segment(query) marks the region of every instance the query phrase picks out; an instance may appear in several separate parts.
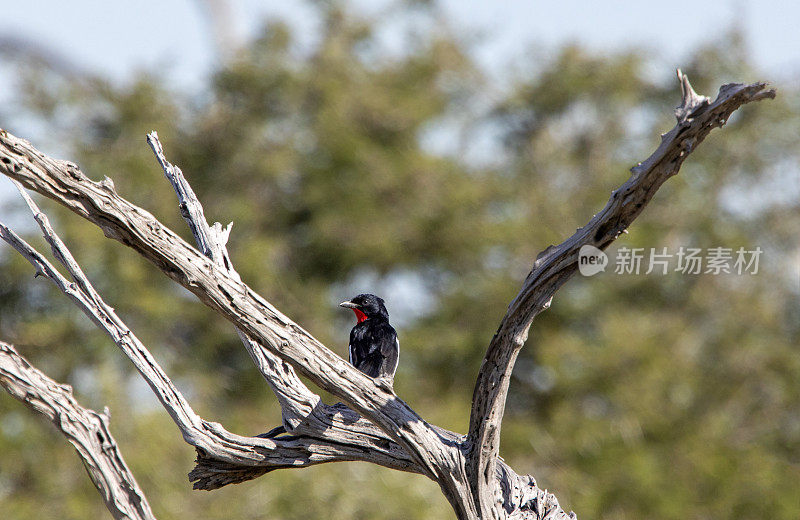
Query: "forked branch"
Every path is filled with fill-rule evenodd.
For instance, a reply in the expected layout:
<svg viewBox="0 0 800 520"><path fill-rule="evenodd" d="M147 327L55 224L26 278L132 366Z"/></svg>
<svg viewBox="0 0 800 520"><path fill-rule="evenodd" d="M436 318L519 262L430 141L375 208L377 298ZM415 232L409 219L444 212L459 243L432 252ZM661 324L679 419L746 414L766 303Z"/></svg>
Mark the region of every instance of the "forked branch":
<svg viewBox="0 0 800 520"><path fill-rule="evenodd" d="M318 438L346 445L355 444L369 453L374 446L386 446L397 458L392 460L396 469L418 472L419 468L410 460L405 452L384 432L343 405L329 406L322 403L320 397L308 389L296 375L293 368L246 336L242 331L237 329L240 339L259 370L276 395L281 406L284 430L295 435ZM234 268L226 247L232 224L223 229L219 223L209 226L201 203L180 169L168 161L156 131L147 135L148 142L178 198L180 211L189 226L201 252L223 268L235 279L241 279ZM190 474L196 488L211 489L257 477L263 473L257 468L237 468L229 462L217 460L201 453L198 457L198 465Z"/></svg>
<svg viewBox="0 0 800 520"><path fill-rule="evenodd" d="M430 426L391 390L354 369L244 284L234 270L225 248L229 228L207 225L200 203L178 169L167 161L155 133L148 140L178 195L181 209L203 252L198 252L145 211L119 196L109 180L95 184L73 164L46 157L26 142L0 131L0 172L57 201L102 228L105 234L132 248L235 325L249 353L281 402L284 426L292 435L252 438L239 437L197 417L142 346L97 295L67 255L54 246L56 257L66 266L76 283L64 280L7 228L0 227L4 237L82 306L99 308L94 320L113 336L157 393L167 391L170 397L162 401L190 444L199 448L199 467L193 472L197 487L208 489L251 478L280 467L294 467L337 460L365 460L396 469L420 473L436 481L460 518L568 518L554 497L538 488L532 477L517 475L498 458L500 429L511 372L534 317L548 306L554 294L576 271L578 252L584 244L604 249L636 219L664 181L676 174L683 161L714 127L721 126L740 105L775 95L761 83L724 85L714 103L694 93L686 77L679 72L684 101L676 111L678 125L666 135L653 155L632 169L632 177L613 193L605 208L562 244L548 248L540 254L489 345L475 387L468 437ZM321 388L341 398L346 405L327 406L297 378L296 369Z"/></svg>
<svg viewBox="0 0 800 520"><path fill-rule="evenodd" d="M197 251L147 212L117 195L111 182L96 183L90 180L72 163L54 160L37 151L27 142L7 134L0 136L0 171L22 183L26 187L54 199L102 228L105 234L133 248L170 277L195 294L203 302L229 320L249 337L298 370L321 388L337 396L383 430L406 449L425 474L440 482L451 482L451 493L459 493L451 474L442 470L455 453L429 448L438 445L439 438L434 430L388 388L379 385L347 363L240 281Z"/></svg>

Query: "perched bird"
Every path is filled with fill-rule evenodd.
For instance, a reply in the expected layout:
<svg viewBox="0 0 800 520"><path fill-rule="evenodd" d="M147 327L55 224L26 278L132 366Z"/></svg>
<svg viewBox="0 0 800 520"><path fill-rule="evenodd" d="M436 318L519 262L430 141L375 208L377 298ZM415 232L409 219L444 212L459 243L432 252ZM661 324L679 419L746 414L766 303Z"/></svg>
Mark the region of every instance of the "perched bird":
<svg viewBox="0 0 800 520"><path fill-rule="evenodd" d="M357 323L350 332L349 349L349 360L351 364L368 376L387 382L391 387L399 359L399 343L395 329L389 323L389 316L384 304L384 300L372 294L359 294L350 300L340 303L341 307L353 309L357 319Z"/></svg>

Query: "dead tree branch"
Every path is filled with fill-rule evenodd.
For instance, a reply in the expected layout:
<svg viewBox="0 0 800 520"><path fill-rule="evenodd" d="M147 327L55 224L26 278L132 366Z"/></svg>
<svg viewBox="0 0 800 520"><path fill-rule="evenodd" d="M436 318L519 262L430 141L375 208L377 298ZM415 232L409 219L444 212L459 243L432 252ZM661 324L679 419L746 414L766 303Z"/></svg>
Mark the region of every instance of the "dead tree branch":
<svg viewBox="0 0 800 520"><path fill-rule="evenodd" d="M132 248L235 325L258 368L280 399L285 425L291 435L268 438L246 438L227 433L218 424L201 421L180 397L180 407L170 412L188 442L199 449L200 487L208 489L253 477L269 470L339 460L364 460L425 475L438 483L460 519L495 518L569 518L553 496L539 489L532 477L517 475L498 458L500 429L512 367L535 316L548 307L554 293L575 273L579 248L589 244L603 250L636 219L664 181L676 174L683 161L714 127L722 126L740 105L775 95L764 83L724 85L715 101L695 94L684 75L679 72L684 99L676 111L678 125L666 135L653 155L632 169L632 177L613 193L606 207L564 243L541 252L489 345L475 387L468 437L430 426L388 387L381 385L350 366L243 283L233 269L225 248L228 230L216 225L209 229L200 204L178 169L167 162L156 136L149 137L152 148L177 192L182 212L203 250L201 254L148 213L119 196L109 179L97 184L86 177L75 164L46 157L25 141L0 131L0 172L63 205L100 227L106 235ZM297 370L323 389L342 399L347 406L326 406L286 368ZM149 356L140 370L161 399L162 384L172 393L166 378ZM102 327L119 319L103 308L95 321ZM135 339L132 359L146 351ZM161 401L168 411L176 406L168 398ZM135 337L125 328L124 341ZM76 282L79 289L86 289L79 276ZM91 302L102 301L91 291ZM109 333L118 340L119 331Z"/></svg>
<svg viewBox="0 0 800 520"><path fill-rule="evenodd" d="M550 246L539 254L519 293L512 301L487 349L475 386L467 441L470 446L467 469L474 495L479 499L482 517L491 518L498 514L501 497L498 481L494 478L499 446L501 425L511 373L519 351L527 339L529 329L535 316L549 307L553 295L577 270L578 252L583 245L590 245L603 250L630 226L665 181L676 174L686 157L700 144L713 128L723 126L732 113L744 104L775 96L775 90L765 90L766 83L723 85L714 103L704 96L698 96L691 87L687 76L678 69L677 74L682 88L682 103L676 110L677 126L662 136L660 146L649 158L633 167L631 177L619 188L613 191L606 206L572 236L557 246Z"/></svg>
<svg viewBox="0 0 800 520"><path fill-rule="evenodd" d="M6 133L0 137L0 171L27 187L59 202L100 227L107 236L133 248L174 280L198 296L202 301L228 319L244 333L298 370L323 389L337 396L380 428L402 446L426 476L438 482L448 499L464 518L475 518L475 512L461 507L473 503L461 499L470 493L463 471L463 456L460 446L442 443L440 435L389 388L382 386L347 363L243 283L204 256L147 212L119 196L108 178L98 184L87 178L75 164L50 158L33 148L30 143Z"/></svg>
<svg viewBox="0 0 800 520"><path fill-rule="evenodd" d="M22 402L31 409L47 417L75 448L95 486L102 496L107 508L115 519L138 520L155 520L146 498L124 460L118 446L109 429L109 413L107 408L102 414L80 406L73 396L71 387L59 384L34 367L16 351L13 345L0 341L0 385L13 397Z"/></svg>

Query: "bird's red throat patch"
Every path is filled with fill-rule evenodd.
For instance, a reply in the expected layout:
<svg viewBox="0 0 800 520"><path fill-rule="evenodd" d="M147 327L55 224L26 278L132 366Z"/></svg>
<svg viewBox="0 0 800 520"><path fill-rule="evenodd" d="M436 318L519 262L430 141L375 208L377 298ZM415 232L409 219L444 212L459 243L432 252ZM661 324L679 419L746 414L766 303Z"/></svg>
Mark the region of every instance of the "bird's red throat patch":
<svg viewBox="0 0 800 520"><path fill-rule="evenodd" d="M358 309L353 308L352 310L353 310L357 318L358 322L359 323L360 323L368 319L366 314L365 314L361 311Z"/></svg>

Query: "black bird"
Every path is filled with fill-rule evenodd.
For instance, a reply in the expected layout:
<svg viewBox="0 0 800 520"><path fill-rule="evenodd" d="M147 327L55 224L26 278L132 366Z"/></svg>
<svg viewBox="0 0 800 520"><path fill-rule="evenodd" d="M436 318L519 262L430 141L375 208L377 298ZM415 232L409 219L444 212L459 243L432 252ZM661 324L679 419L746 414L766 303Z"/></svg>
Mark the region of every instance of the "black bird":
<svg viewBox="0 0 800 520"><path fill-rule="evenodd" d="M368 376L387 382L391 387L399 359L399 343L395 329L389 323L389 316L384 304L384 300L372 294L359 294L350 300L342 302L339 306L353 309L358 321L350 332L349 351L349 360L351 364Z"/></svg>

